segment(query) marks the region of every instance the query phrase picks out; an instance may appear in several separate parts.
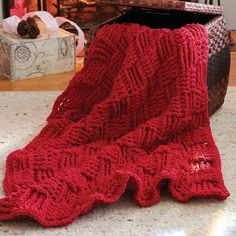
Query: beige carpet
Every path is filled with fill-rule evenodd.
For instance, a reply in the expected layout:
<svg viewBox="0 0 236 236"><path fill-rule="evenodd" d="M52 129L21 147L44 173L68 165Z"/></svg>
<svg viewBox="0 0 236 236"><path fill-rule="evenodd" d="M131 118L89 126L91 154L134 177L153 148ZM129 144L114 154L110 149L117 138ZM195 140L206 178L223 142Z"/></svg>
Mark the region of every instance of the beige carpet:
<svg viewBox="0 0 236 236"><path fill-rule="evenodd" d="M161 202L152 207L146 208L140 208L132 201L130 196L126 195L118 202L114 204L100 207L94 210L88 214L80 217L72 224L68 226L59 228L43 228L35 222L30 219L16 220L9 222L0 222L0 235L19 235L30 236L39 235L46 236L50 235L63 236L108 236L130 236L140 235L149 236L236 236L236 88L230 87L228 92L225 104L216 114L211 117L212 130L222 158L222 167L226 185L231 193L231 197L223 203L213 199L192 200L186 204L179 203L171 197L168 193L164 192ZM5 93L0 93L0 196L3 197L2 182L4 176L6 155L10 152L22 147L39 132L45 121L46 116L48 115L54 100L58 93L56 92L25 93L7 92Z"/></svg>

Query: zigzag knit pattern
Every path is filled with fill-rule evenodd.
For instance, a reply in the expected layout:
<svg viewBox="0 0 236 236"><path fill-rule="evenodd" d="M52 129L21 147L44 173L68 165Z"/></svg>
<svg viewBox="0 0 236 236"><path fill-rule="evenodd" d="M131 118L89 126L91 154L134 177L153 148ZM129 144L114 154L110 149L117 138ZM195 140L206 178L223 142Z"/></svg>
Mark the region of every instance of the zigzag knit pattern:
<svg viewBox="0 0 236 236"><path fill-rule="evenodd" d="M22 150L18 150L8 155L4 185L6 197L0 200L0 219L5 220L20 216L29 216L45 226L56 226L69 224L80 215L85 213L102 203L112 203L118 201L126 189L133 190L135 201L141 206L150 206L160 201L160 187L163 180L169 180L168 185L169 192L182 203L194 197L215 197L222 200L230 196L223 183L220 157L212 136L209 122L207 85L208 39L204 26L192 24L172 31L165 29L153 29L135 24L114 25L104 26L98 33L89 50L88 59L82 71L76 74L65 91L57 98L47 123L38 136Z"/></svg>

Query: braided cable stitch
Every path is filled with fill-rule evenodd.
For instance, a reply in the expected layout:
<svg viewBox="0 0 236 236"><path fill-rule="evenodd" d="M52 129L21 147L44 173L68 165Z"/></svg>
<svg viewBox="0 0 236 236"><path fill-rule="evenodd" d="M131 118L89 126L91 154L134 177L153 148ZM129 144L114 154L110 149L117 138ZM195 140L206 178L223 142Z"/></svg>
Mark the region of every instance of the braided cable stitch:
<svg viewBox="0 0 236 236"><path fill-rule="evenodd" d="M30 216L44 226L57 226L69 224L80 215L85 213L102 203L112 203L118 200L127 188L134 191L134 199L141 206L150 206L160 201L160 187L162 181L168 179L168 190L178 201L185 202L194 197L215 197L221 200L226 199L229 195L222 178L220 156L211 134L208 111L207 77L208 41L206 30L202 25L191 24L172 31L167 29L153 29L135 24L105 25L99 32L89 49L88 59L83 69L74 76L66 90L58 97L45 127L26 147L10 154L7 159L4 187L6 197L0 200L0 219L5 220L20 216Z"/></svg>

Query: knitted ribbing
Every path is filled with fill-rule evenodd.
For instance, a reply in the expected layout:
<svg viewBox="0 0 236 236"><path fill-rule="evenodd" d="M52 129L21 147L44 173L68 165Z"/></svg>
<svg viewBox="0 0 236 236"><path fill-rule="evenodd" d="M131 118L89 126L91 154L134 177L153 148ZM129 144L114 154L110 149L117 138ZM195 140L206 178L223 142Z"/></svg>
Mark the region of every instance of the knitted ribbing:
<svg viewBox="0 0 236 236"><path fill-rule="evenodd" d="M134 198L140 206L150 206L160 201L160 188L162 180L169 180L168 187L171 194L182 203L193 197L214 197L225 200L229 195L222 180L220 157L212 136L209 122L207 85L208 39L204 26L192 24L172 31L165 29L152 29L134 24L120 25L115 24L101 28L89 49L88 59L83 69L74 76L66 90L57 98L47 123L38 136L24 148L11 153L7 158L6 173L4 181L5 198L0 200L0 219L4 220L20 216L30 216L45 226L58 226L70 223L80 215L103 203L112 203L118 200L127 188L134 191Z"/></svg>

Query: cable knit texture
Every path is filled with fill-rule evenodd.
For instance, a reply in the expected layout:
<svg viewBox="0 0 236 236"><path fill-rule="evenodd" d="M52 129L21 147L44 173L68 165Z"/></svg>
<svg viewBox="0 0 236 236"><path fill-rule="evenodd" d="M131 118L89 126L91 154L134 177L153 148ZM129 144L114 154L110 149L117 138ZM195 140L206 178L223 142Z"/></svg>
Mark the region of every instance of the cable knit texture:
<svg viewBox="0 0 236 236"><path fill-rule="evenodd" d="M184 203L193 197L215 197L222 200L230 196L224 185L221 170L220 156L211 134L208 111L207 74L208 50L208 39L204 26L192 24L172 31L167 29L153 29L135 24L116 24L105 26L99 31L89 50L88 59L83 69L73 77L67 89L57 98L47 123L38 136L22 150L18 150L8 155L4 185L6 197L0 200L0 219L5 220L20 216L30 216L45 226L56 226L68 224L83 214L102 203L112 203L118 200L126 189L134 191L134 199L141 206L150 206L160 201L160 187L163 180L168 180L168 188L173 197Z"/></svg>

